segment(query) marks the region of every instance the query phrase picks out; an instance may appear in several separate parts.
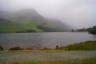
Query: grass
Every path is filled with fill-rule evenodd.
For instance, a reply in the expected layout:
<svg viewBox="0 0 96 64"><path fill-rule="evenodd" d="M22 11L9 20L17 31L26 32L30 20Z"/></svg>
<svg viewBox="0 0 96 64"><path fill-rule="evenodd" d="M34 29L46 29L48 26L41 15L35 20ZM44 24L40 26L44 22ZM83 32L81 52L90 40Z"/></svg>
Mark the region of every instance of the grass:
<svg viewBox="0 0 96 64"><path fill-rule="evenodd" d="M73 59L65 60L61 60L49 61L32 61L20 62L14 62L11 64L96 64L96 58L84 58L82 59ZM8 64L8 63L7 62L7 64Z"/></svg>
<svg viewBox="0 0 96 64"><path fill-rule="evenodd" d="M26 52L39 53L51 53L60 52L64 52L66 50L61 50L52 49L48 50L8 50L0 51L0 54L7 53L15 53L22 52Z"/></svg>
<svg viewBox="0 0 96 64"><path fill-rule="evenodd" d="M8 53L14 53L23 52L21 53L26 52L39 53L52 53L61 52L72 51L76 50L74 51L85 51L96 50L96 41L86 41L88 42L84 42L75 44L69 45L65 47L63 47L56 49L52 49L38 50L8 50L0 51L1 54ZM73 59L69 59L55 60L49 60L41 61L43 60L40 61L36 60L32 60L28 61L30 60L26 61L28 60L18 62L14 61L10 62L8 62L0 60L0 63L3 64L96 64L96 57L92 58L94 57L89 57L91 58L88 57L86 58L81 58Z"/></svg>
<svg viewBox="0 0 96 64"><path fill-rule="evenodd" d="M87 41L85 42L77 43L70 45L69 45L65 47L61 47L57 49L71 50L79 51L80 49L80 51L85 50L85 51L88 50L96 50L96 41Z"/></svg>
<svg viewBox="0 0 96 64"><path fill-rule="evenodd" d="M11 21L5 19L1 20L0 18L0 33L12 33L23 32L31 30L33 30L37 32L45 32L42 30L37 28L38 22L33 21L31 22L35 22L35 24L30 22L30 21L25 22L27 21L23 22L25 21L18 21L18 22L13 20ZM36 24L37 24L37 25L36 26Z"/></svg>

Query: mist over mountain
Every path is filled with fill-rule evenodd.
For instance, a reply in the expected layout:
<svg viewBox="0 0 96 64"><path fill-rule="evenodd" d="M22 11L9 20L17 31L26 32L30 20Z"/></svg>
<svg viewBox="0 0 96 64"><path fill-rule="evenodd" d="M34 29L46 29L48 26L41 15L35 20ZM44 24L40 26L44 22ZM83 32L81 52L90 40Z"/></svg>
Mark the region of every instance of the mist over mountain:
<svg viewBox="0 0 96 64"><path fill-rule="evenodd" d="M96 25L96 17L95 19L96 15L96 0L41 0L43 1L39 0L0 0L0 10L4 11L7 10L5 11L9 11L13 12L11 11L16 11L24 9L36 9L34 10L38 11L38 13L45 17L52 18L54 18L62 20L62 22L66 23L71 26L75 29L89 28Z"/></svg>
<svg viewBox="0 0 96 64"><path fill-rule="evenodd" d="M22 9L24 10L20 10L14 13L13 16L15 19L23 19L27 20L25 19L32 20L36 20L43 21L44 17L43 19L43 15L42 17L36 10L32 9Z"/></svg>
<svg viewBox="0 0 96 64"><path fill-rule="evenodd" d="M22 10L21 10L14 12L0 11L0 27L1 31L0 29L1 34L3 32L57 32L70 31L70 28L65 24L59 20L58 19L46 18L39 14L36 10L32 9L24 9Z"/></svg>

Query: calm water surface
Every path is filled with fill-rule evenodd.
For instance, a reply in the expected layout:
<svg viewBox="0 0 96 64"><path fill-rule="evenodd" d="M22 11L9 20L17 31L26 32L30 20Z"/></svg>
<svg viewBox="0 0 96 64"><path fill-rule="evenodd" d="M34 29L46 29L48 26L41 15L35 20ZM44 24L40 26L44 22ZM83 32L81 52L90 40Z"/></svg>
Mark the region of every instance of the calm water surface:
<svg viewBox="0 0 96 64"><path fill-rule="evenodd" d="M57 45L61 46L65 46L70 44L77 43L90 40L96 40L96 37L92 35L87 33L88 32L45 32L41 33L18 33L4 34L0 34L0 45L1 45L5 48L10 48L11 47L18 46L26 48L36 48L34 47L39 48L48 47L49 48L53 48Z"/></svg>

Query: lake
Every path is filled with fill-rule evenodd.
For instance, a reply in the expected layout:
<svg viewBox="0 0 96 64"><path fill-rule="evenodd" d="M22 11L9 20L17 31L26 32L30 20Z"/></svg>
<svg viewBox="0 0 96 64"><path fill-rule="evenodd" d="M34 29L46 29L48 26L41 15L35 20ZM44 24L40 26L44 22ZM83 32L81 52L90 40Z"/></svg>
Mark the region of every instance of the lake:
<svg viewBox="0 0 96 64"><path fill-rule="evenodd" d="M82 42L92 40L96 40L96 37L92 35L87 33L88 32L42 32L40 33L12 33L0 34L0 45L2 45L5 49L6 47L6 49L11 47L18 46L26 48L42 48L46 47L51 48L55 48L57 44L58 45L61 46L65 46L70 44Z"/></svg>

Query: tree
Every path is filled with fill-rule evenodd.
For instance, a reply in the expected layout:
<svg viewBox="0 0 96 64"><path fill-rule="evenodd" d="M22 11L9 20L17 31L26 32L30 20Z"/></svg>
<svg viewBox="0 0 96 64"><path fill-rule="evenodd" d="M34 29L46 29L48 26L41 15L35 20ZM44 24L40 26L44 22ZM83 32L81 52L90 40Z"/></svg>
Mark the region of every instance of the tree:
<svg viewBox="0 0 96 64"><path fill-rule="evenodd" d="M96 26L94 26L87 31L92 34L96 34Z"/></svg>
<svg viewBox="0 0 96 64"><path fill-rule="evenodd" d="M2 46L0 46L0 50L4 50Z"/></svg>

